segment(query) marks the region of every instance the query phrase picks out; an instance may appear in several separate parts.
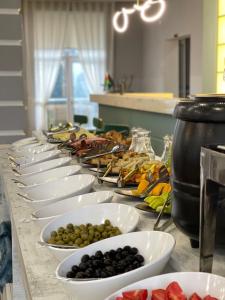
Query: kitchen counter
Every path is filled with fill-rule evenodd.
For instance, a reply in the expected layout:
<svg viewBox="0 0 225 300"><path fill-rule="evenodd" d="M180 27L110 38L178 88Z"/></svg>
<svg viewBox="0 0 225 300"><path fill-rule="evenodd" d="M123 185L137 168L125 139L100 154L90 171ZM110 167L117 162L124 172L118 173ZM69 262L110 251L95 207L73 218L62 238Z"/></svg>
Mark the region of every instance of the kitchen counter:
<svg viewBox="0 0 225 300"><path fill-rule="evenodd" d="M7 166L7 160L3 158L7 150L2 150L0 153L0 163L2 166L2 175L5 197L9 204L12 224L14 251L13 256L18 255L19 266L16 271L20 273L16 276L21 278L26 293L26 300L64 300L68 299L72 300L83 300L68 295L64 287L55 277L55 272L58 262L48 249L37 244L40 233L40 228L34 221L30 221L30 216L33 210L29 205L16 195L17 188L11 180L12 173ZM165 272L182 271L198 271L199 262L198 249L191 249L189 239L179 231L173 225L166 231L171 233L176 239L176 246ZM157 217L150 213L140 212L141 217L137 230L152 230ZM225 263L224 265L225 250L220 249L216 251L213 273L225 276ZM115 194L112 202L124 203L132 206L138 203L130 198L125 197ZM111 190L115 187L106 184L100 185L96 182L94 188L96 190ZM85 168L83 168L82 173L91 173ZM15 295L14 299L19 300Z"/></svg>
<svg viewBox="0 0 225 300"><path fill-rule="evenodd" d="M174 98L172 94L154 93L153 94L147 93L126 93L121 95L117 94L110 93L108 94L95 94L90 96L91 100L92 101L102 105L117 107L148 112L152 112L156 113L172 115L175 107L177 103L178 103L180 99Z"/></svg>

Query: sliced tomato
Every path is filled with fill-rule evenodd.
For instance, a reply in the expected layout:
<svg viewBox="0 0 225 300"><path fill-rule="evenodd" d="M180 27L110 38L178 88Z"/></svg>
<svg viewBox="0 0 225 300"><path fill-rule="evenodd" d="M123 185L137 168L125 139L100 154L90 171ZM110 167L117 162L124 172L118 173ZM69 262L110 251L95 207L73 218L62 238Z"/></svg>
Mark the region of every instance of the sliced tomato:
<svg viewBox="0 0 225 300"><path fill-rule="evenodd" d="M167 300L166 294L166 290L160 289L156 289L158 290L152 290L152 295L151 300Z"/></svg>
<svg viewBox="0 0 225 300"><path fill-rule="evenodd" d="M209 295L207 295L207 296L202 299L204 300L218 300L218 299Z"/></svg>
<svg viewBox="0 0 225 300"><path fill-rule="evenodd" d="M197 293L193 293L189 299L190 300L202 300L202 299Z"/></svg>
<svg viewBox="0 0 225 300"><path fill-rule="evenodd" d="M124 298L122 297L116 297L116 300L124 300Z"/></svg>
<svg viewBox="0 0 225 300"><path fill-rule="evenodd" d="M186 300L187 298L184 294L184 293L180 286L177 282L173 282L171 283L170 283L166 289L166 296L168 300Z"/></svg>
<svg viewBox="0 0 225 300"><path fill-rule="evenodd" d="M123 294L123 296L124 300L147 300L148 294L148 293L147 289L141 289L137 290L134 290L121 293Z"/></svg>

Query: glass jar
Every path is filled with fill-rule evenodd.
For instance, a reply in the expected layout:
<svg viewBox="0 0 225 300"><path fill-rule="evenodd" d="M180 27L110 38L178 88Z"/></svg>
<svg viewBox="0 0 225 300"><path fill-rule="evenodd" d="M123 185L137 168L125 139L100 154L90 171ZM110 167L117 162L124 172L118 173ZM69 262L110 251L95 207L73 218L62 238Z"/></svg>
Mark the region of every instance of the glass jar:
<svg viewBox="0 0 225 300"><path fill-rule="evenodd" d="M131 129L131 131L132 139L131 144L129 148L130 151L132 151L136 152L137 144L138 132L138 128L134 127Z"/></svg>
<svg viewBox="0 0 225 300"><path fill-rule="evenodd" d="M150 131L143 129L138 132L138 142L137 140L138 148L138 152L147 153L149 156L150 160L155 160L155 153L152 147L151 142L151 131Z"/></svg>
<svg viewBox="0 0 225 300"><path fill-rule="evenodd" d="M161 161L168 167L170 167L171 163L171 159L172 143L172 136L166 135L164 138L164 150L161 157Z"/></svg>

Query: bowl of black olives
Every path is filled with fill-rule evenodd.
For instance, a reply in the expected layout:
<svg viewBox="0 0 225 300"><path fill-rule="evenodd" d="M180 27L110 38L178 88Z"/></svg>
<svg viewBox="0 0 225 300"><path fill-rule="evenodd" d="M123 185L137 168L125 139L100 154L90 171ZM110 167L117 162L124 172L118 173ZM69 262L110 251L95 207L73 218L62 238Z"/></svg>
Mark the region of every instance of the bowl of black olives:
<svg viewBox="0 0 225 300"><path fill-rule="evenodd" d="M99 241L84 248L78 250L59 264L56 271L56 277L62 282L72 295L76 295L77 299L88 300L103 300L109 295L125 286L137 281L160 274L169 260L175 244L173 236L165 232L147 231L135 232L120 235Z"/></svg>
<svg viewBox="0 0 225 300"><path fill-rule="evenodd" d="M90 205L80 208L74 210L58 217L45 226L42 231L40 237L41 243L44 243L53 253L59 260L61 260L70 255L77 250L88 246L99 241L126 233L134 231L139 221L139 214L135 208L127 205L114 203L103 203L105 204Z"/></svg>

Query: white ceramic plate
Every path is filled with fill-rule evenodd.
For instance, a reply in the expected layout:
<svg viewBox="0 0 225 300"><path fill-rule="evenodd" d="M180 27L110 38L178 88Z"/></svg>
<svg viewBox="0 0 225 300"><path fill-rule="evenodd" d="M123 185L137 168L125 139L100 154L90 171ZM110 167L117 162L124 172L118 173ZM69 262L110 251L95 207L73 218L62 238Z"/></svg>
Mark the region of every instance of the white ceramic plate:
<svg viewBox="0 0 225 300"><path fill-rule="evenodd" d="M72 159L69 157L61 157L63 158L52 159L54 160L47 161L40 163L36 164L32 166L27 167L20 170L17 171L19 171L21 175L25 175L20 177L22 178L21 179L25 178L25 176L30 176L31 174L38 173L55 168L62 166L68 165L71 161ZM19 174L14 174L17 175Z"/></svg>
<svg viewBox="0 0 225 300"><path fill-rule="evenodd" d="M58 216L81 207L89 205L111 202L112 199L114 194L110 191L97 191L99 192L94 192L77 196L62 200L44 207L44 208L41 209L36 211L32 214L34 216L33 220L38 224L41 226L43 226L47 224Z"/></svg>
<svg viewBox="0 0 225 300"><path fill-rule="evenodd" d="M103 224L106 219L110 220L113 226L118 226L122 233L127 233L133 231L136 227L139 221L139 214L136 209L130 206L122 204L114 203L104 203L106 204L91 205L77 209L69 213L63 214L62 216L58 217L45 226L42 231L40 237L41 241L47 242L50 237L51 232L55 230L62 226L65 227L69 223L76 225L78 225L90 223L94 225L98 225ZM65 249L53 247L48 247L59 260L61 260L70 255L75 251L79 251L72 249Z"/></svg>
<svg viewBox="0 0 225 300"><path fill-rule="evenodd" d="M17 141L13 143L12 142L12 147L18 147L23 145L32 143L36 141L36 138L34 137L27 137L29 138L24 138Z"/></svg>
<svg viewBox="0 0 225 300"><path fill-rule="evenodd" d="M48 151L36 154L34 154L30 156L23 157L16 160L14 161L20 166L16 167L19 169L17 170L21 170L21 168L25 168L32 165L46 161L59 157L59 156L61 153L61 151L59 150L51 150L53 151Z"/></svg>
<svg viewBox="0 0 225 300"><path fill-rule="evenodd" d="M90 300L90 294L91 296L91 300L103 300L112 293L127 285L142 279L160 274L166 265L170 257L175 244L175 241L172 235L164 232L154 231L142 231L140 232L136 232L130 233L100 241L75 252L70 256L60 263L56 270L56 277L62 282L72 295L76 295L77 299ZM90 281L68 281L66 275L73 265L79 264L82 256L86 254L93 255L99 250L104 252L126 246L127 245L138 248L141 255L143 255L145 262L144 266L126 273L108 278Z"/></svg>
<svg viewBox="0 0 225 300"><path fill-rule="evenodd" d="M179 283L184 292L188 298L195 292L203 299L207 294L218 299L223 300L225 299L225 278L212 274L196 272L178 272L176 273L171 273L153 277L137 282L126 287L117 292L105 299L106 300L115 300L117 296L121 295L123 291L126 291L138 289L146 289L150 291L154 289L165 289L171 282L176 281Z"/></svg>
<svg viewBox="0 0 225 300"><path fill-rule="evenodd" d="M61 167L58 168L35 174L28 176L20 176L19 181L18 178L14 178L13 180L18 183L18 187L20 187L22 191L25 186L31 186L39 184L41 184L56 180L60 178L66 177L77 174L80 172L81 168L79 165L71 165L67 166Z"/></svg>
<svg viewBox="0 0 225 300"><path fill-rule="evenodd" d="M22 194L32 199L31 201L25 200L32 205L36 210L44 206L72 196L78 195L89 192L94 184L95 178L93 175L83 174L79 175L73 175L68 177L62 178L46 183L31 187L27 187Z"/></svg>

